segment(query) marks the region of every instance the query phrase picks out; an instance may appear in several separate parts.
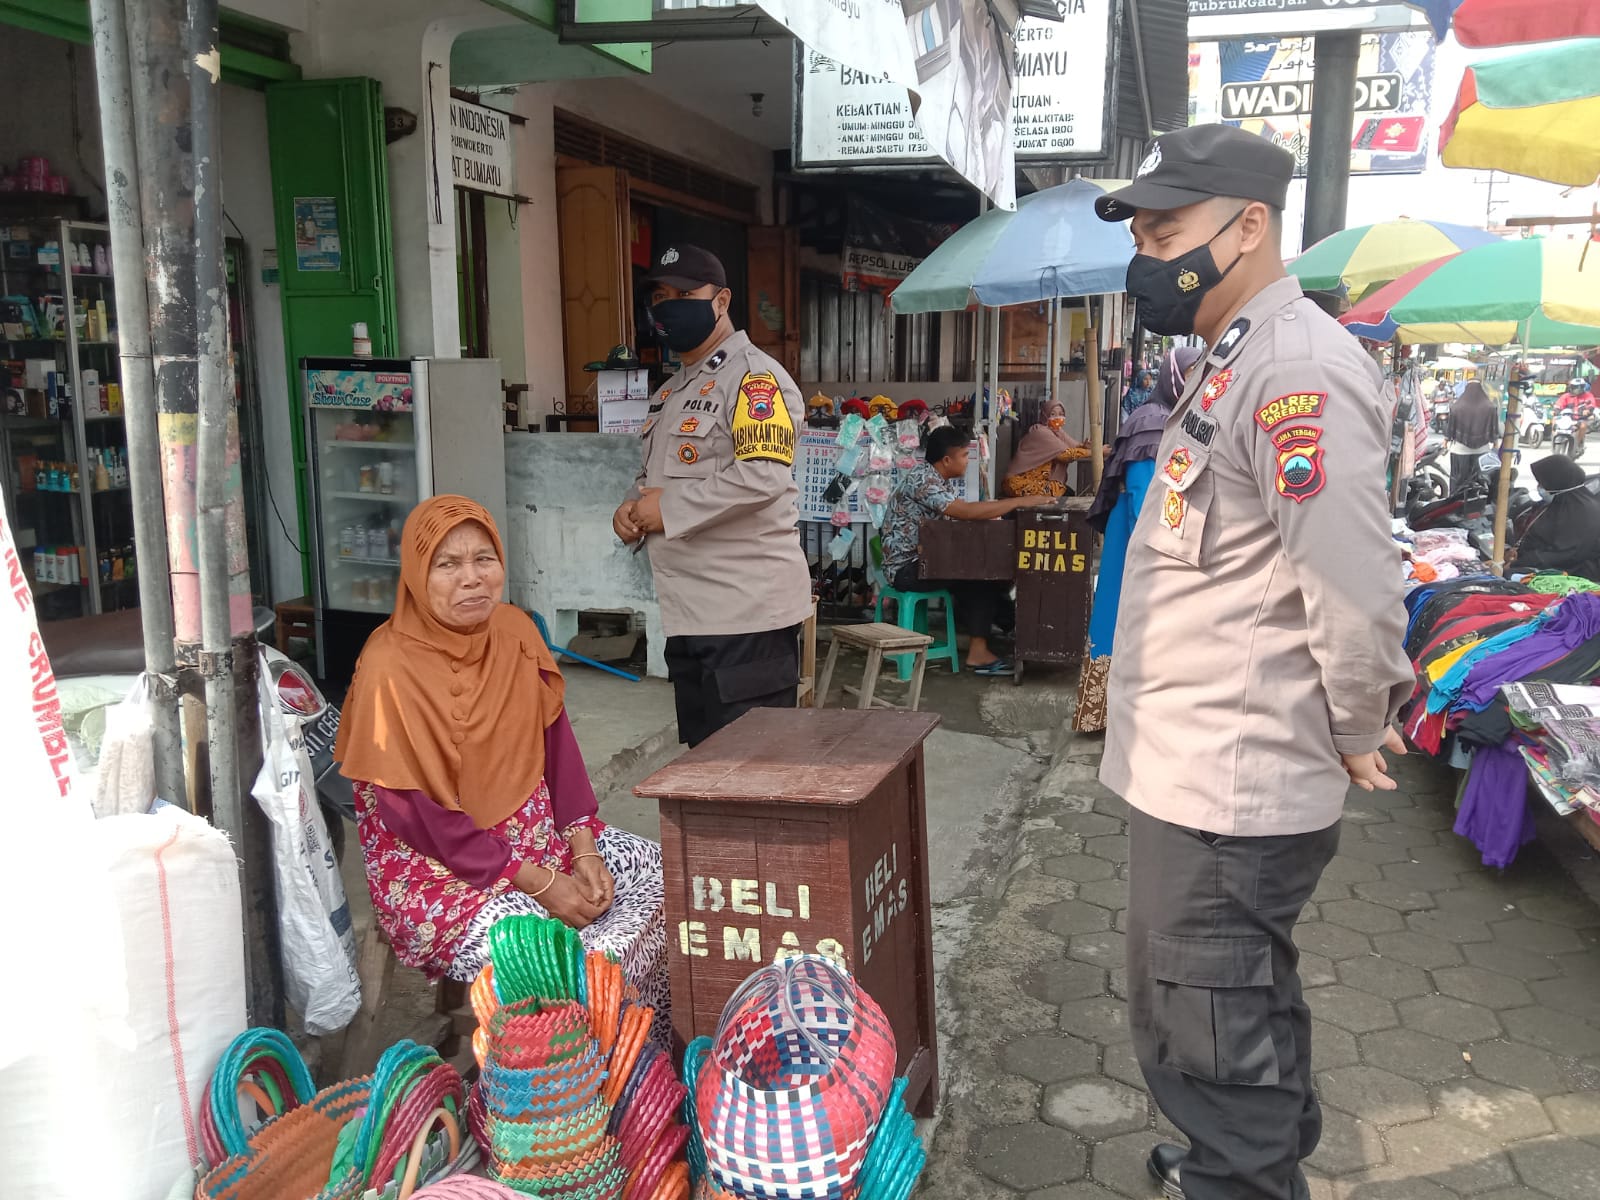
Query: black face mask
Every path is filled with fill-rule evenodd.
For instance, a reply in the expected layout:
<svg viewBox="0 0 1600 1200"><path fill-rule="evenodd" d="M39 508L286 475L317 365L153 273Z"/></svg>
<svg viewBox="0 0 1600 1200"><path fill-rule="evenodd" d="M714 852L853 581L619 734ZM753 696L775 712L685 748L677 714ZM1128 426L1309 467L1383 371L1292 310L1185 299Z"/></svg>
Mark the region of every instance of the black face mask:
<svg viewBox="0 0 1600 1200"><path fill-rule="evenodd" d="M1242 253L1224 270L1219 271L1210 249L1211 242L1235 223L1245 210L1241 209L1206 243L1170 261L1136 253L1128 266L1126 285L1128 293L1137 301L1139 322L1150 332L1160 335L1193 334L1198 310L1205 296L1230 273L1242 258Z"/></svg>
<svg viewBox="0 0 1600 1200"><path fill-rule="evenodd" d="M713 299L680 298L661 301L651 306L652 318L658 332L675 353L682 354L692 351L706 342L715 330L719 317L715 310Z"/></svg>

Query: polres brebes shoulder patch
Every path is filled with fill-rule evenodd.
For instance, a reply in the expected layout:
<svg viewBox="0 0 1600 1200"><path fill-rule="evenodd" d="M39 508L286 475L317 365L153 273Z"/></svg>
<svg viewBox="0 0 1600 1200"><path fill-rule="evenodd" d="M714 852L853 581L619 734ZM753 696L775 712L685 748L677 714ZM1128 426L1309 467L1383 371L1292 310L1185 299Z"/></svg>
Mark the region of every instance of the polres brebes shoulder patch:
<svg viewBox="0 0 1600 1200"><path fill-rule="evenodd" d="M1255 416L1256 423L1264 431L1269 431L1288 421L1323 416L1327 392L1299 392L1282 395L1272 400L1256 411Z"/></svg>

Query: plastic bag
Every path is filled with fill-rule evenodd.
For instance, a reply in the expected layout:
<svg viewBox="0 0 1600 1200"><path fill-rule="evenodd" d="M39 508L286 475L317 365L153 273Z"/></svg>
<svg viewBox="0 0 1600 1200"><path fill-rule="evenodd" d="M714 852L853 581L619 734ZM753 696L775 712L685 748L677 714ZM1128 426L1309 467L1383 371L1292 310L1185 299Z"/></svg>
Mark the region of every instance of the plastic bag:
<svg viewBox="0 0 1600 1200"><path fill-rule="evenodd" d="M105 730L100 746L95 792L91 803L96 818L148 812L156 795L153 755L153 727L147 675L142 673L120 703L105 710Z"/></svg>
<svg viewBox="0 0 1600 1200"><path fill-rule="evenodd" d="M360 1003L360 986L356 968L356 947L348 903L315 789L315 781L298 720L284 713L273 694L269 667L263 655L258 680L265 757L252 792L273 826L274 866L286 991L289 1003L303 1014L307 1032L317 1037L341 1030L354 1018Z"/></svg>

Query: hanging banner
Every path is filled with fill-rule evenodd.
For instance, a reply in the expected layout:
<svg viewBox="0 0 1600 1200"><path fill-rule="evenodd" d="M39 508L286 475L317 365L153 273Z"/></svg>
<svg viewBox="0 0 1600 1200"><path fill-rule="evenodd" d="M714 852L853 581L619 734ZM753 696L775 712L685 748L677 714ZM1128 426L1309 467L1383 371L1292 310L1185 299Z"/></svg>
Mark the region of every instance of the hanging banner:
<svg viewBox="0 0 1600 1200"><path fill-rule="evenodd" d="M916 88L917 78L901 0L829 0L825 4L812 0L762 0L757 6L774 20L788 28L805 47L848 68L906 88Z"/></svg>
<svg viewBox="0 0 1600 1200"><path fill-rule="evenodd" d="M1254 35L1303 35L1335 31L1356 31L1371 33L1427 28L1427 17L1420 9L1398 0L1235 0L1188 0L1188 37L1192 42L1234 39Z"/></svg>
<svg viewBox="0 0 1600 1200"><path fill-rule="evenodd" d="M1190 88L1195 122L1225 121L1268 138L1296 154L1297 174L1303 175L1309 152L1315 39L1307 37L1242 39L1190 45ZM1425 32L1371 34L1361 39L1350 168L1352 174L1398 174L1422 172L1428 157L1427 119L1435 54L1431 35Z"/></svg>
<svg viewBox="0 0 1600 1200"><path fill-rule="evenodd" d="M1113 106L1109 92L1117 47L1112 0L1058 0L1059 22L1023 18L1005 48L996 51L996 28L981 5L976 18L965 20L967 0L922 0L924 7L907 19L917 48L919 110L914 113L904 90L878 77L855 70L804 46L797 51L794 162L798 170L880 170L886 167L925 167L943 158L975 182L986 177L999 185L1014 179L1014 164L1044 165L1103 159L1108 153ZM1004 167L1003 131L1008 131L1013 168Z"/></svg>
<svg viewBox="0 0 1600 1200"><path fill-rule="evenodd" d="M451 97L450 102L450 150L453 180L456 187L506 196L516 195L511 146L511 119L507 113Z"/></svg>

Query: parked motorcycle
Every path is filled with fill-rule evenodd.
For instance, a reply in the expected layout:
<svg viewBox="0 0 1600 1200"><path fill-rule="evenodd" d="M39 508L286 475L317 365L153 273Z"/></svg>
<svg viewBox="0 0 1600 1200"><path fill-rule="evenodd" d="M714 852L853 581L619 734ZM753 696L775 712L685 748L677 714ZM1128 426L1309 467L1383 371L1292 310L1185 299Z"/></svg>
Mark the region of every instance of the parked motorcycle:
<svg viewBox="0 0 1600 1200"><path fill-rule="evenodd" d="M1520 411L1519 432L1519 443L1524 447L1540 447L1549 436L1551 423L1548 404L1531 401L1525 401Z"/></svg>

